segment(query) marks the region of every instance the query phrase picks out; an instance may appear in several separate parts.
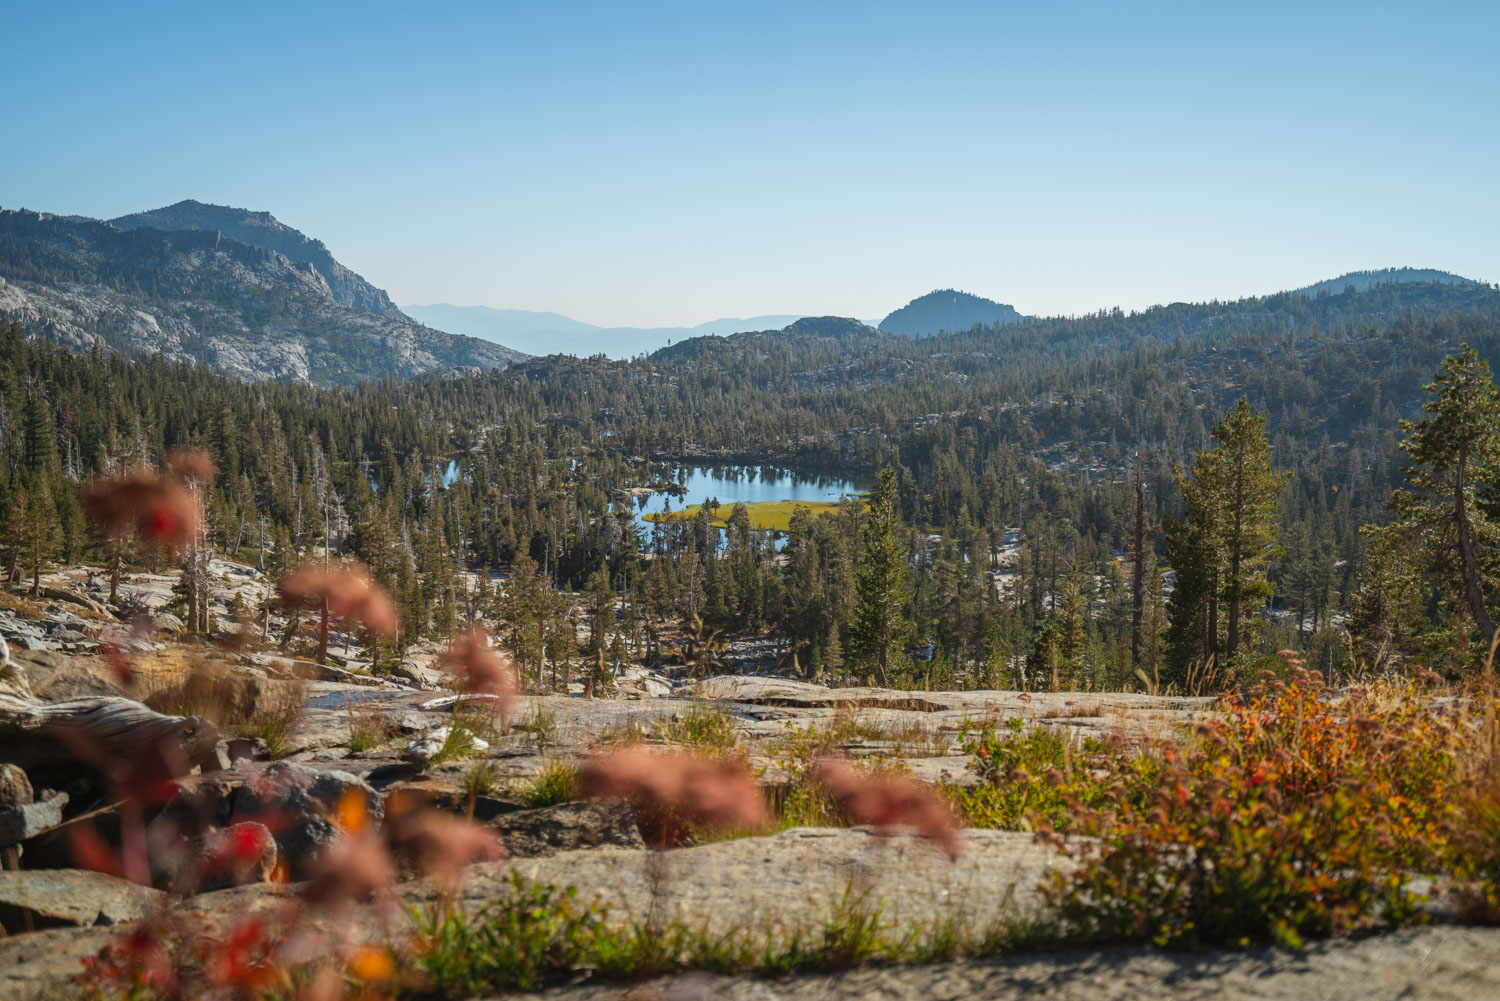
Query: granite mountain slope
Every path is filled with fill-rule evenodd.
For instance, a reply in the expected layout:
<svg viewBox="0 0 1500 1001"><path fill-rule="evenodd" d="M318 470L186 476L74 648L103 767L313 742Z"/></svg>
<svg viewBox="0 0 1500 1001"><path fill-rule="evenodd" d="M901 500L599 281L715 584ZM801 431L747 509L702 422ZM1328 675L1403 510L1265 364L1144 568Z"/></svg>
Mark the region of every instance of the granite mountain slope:
<svg viewBox="0 0 1500 1001"><path fill-rule="evenodd" d="M0 309L31 332L80 351L101 344L130 357L154 354L195 361L237 378L337 385L387 377L406 378L428 373L503 367L523 355L500 345L427 328L396 311L385 294L335 262L319 244L265 216L247 214L268 243L280 242L303 259L205 227L169 230L33 212L0 210ZM158 222L174 225L175 206ZM320 263L334 275L333 285L320 268Z"/></svg>
<svg viewBox="0 0 1500 1001"><path fill-rule="evenodd" d="M167 231L211 230L241 242L275 251L294 263L311 263L328 284L336 302L392 319L409 320L390 299L385 291L374 286L335 259L324 243L282 223L269 213L185 200L164 208L123 216L110 220L110 224L120 229L152 228Z"/></svg>

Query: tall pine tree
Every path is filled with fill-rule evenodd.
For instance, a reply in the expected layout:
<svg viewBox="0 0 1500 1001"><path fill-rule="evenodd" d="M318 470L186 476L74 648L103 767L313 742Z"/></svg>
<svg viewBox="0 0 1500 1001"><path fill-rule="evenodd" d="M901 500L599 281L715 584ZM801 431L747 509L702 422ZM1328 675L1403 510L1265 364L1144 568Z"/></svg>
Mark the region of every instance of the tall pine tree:
<svg viewBox="0 0 1500 1001"><path fill-rule="evenodd" d="M857 604L850 633L851 666L867 677L872 674L881 685L888 685L891 666L911 637L914 627L903 615L908 592L905 554L896 533L896 471L886 466L881 472L865 518L862 536L863 545L856 569Z"/></svg>

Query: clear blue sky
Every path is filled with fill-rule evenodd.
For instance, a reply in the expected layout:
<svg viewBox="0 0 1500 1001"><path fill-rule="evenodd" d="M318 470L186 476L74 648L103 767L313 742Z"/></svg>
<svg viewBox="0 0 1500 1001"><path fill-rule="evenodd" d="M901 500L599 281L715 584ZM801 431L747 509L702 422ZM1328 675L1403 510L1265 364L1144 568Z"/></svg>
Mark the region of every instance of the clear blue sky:
<svg viewBox="0 0 1500 1001"><path fill-rule="evenodd" d="M1043 314L1264 293L1363 268L1411 264L1500 281L1500 3L1316 3L632 4L76 4L55 0L7 5L0 205L108 217L190 198L261 209L326 242L336 256L404 303L446 302L551 310L601 324L691 324L726 315L797 312L878 317L924 291L951 285Z"/></svg>

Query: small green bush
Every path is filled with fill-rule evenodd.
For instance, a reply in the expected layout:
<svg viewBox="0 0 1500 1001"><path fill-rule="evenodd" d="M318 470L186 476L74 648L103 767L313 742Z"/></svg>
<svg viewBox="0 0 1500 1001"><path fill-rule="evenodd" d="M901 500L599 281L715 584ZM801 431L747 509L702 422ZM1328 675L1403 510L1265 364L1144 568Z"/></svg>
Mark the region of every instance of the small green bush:
<svg viewBox="0 0 1500 1001"><path fill-rule="evenodd" d="M579 796L579 770L576 765L559 761L547 761L542 768L521 790L521 798L528 808L539 808L571 801Z"/></svg>
<svg viewBox="0 0 1500 1001"><path fill-rule="evenodd" d="M998 727L991 723L964 727L959 736L959 748L972 759L968 766L979 781L970 787L948 782L943 787L967 826L1008 830L1054 829L1068 825L1080 810L1097 810L1113 795L1125 795L1138 799L1155 779L1156 760L1147 754L1129 753L1120 742L1086 738L1075 745L1067 737L1040 725L1027 731L1021 718L1011 718Z"/></svg>

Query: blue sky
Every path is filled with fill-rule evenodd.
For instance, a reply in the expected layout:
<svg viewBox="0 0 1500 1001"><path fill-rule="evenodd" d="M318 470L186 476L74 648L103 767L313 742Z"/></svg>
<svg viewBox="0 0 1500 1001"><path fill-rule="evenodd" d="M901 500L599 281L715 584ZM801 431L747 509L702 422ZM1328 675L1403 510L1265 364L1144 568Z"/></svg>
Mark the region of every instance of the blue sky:
<svg viewBox="0 0 1500 1001"><path fill-rule="evenodd" d="M877 318L931 288L956 286L1043 315L1270 292L1356 269L1413 264L1500 282L1500 61L1494 57L1500 3L880 4L72 4L55 0L7 9L0 205L108 217L192 198L265 210L327 243L336 256L404 303L446 302L550 310L604 325L689 325L721 316L800 312Z"/></svg>

